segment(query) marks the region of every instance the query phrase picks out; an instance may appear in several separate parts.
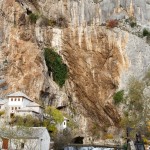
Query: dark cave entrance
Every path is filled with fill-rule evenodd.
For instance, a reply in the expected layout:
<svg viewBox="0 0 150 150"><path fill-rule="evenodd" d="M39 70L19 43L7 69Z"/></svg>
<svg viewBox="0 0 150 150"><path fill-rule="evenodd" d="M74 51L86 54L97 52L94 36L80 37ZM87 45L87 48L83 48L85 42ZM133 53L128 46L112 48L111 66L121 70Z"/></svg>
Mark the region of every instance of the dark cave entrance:
<svg viewBox="0 0 150 150"><path fill-rule="evenodd" d="M75 137L72 141L73 144L83 144L83 141L84 137L83 137L77 136L79 137Z"/></svg>

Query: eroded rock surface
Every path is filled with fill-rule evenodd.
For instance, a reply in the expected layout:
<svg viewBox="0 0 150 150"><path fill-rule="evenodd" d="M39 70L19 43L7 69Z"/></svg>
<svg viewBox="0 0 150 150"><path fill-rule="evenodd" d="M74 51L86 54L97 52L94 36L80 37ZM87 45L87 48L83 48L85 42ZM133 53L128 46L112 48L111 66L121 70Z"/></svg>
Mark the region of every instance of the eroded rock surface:
<svg viewBox="0 0 150 150"><path fill-rule="evenodd" d="M119 113L112 102L112 94L119 88L125 88L128 80L133 75L139 76L149 68L149 60L150 56L149 52L150 46L142 39L118 28L108 29L105 25L106 21L112 19L125 19L133 16L139 24L144 24L148 27L150 18L149 13L150 9L148 0L141 1L137 0L118 1L118 0L60 0L39 0L38 3L32 3L27 0L0 0L0 17L1 21L0 26L0 87L1 97L11 92L21 90L27 94L36 101L42 100L47 104L51 104L58 106L71 104L77 112L73 113L69 109L68 113L73 114L79 123L81 122L80 126L81 134L86 134L89 127L87 118L103 127L107 125L118 126L120 119ZM53 47L62 57L69 69L69 77L64 86L61 90L48 73L43 54L43 49L46 47ZM42 26L41 21L43 16L50 20L57 20L57 26ZM35 24L30 24L28 12L39 13L39 18ZM65 24L62 24L62 20L65 20Z"/></svg>

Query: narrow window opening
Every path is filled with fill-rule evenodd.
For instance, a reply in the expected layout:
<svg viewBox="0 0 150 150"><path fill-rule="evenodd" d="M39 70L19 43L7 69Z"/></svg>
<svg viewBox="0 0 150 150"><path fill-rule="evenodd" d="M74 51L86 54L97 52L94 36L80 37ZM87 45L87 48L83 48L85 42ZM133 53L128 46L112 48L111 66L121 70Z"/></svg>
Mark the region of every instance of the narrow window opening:
<svg viewBox="0 0 150 150"><path fill-rule="evenodd" d="M8 149L8 139L2 139L3 143L2 145L2 149Z"/></svg>
<svg viewBox="0 0 150 150"><path fill-rule="evenodd" d="M25 148L24 147L24 143L21 143L21 149Z"/></svg>

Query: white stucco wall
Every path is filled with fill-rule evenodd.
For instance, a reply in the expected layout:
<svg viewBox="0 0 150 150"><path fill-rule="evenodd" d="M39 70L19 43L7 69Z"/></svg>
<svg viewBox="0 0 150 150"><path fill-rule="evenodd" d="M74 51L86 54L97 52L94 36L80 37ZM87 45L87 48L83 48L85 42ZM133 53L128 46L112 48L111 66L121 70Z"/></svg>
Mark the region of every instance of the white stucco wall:
<svg viewBox="0 0 150 150"><path fill-rule="evenodd" d="M67 120L64 120L62 124L61 123L62 129L66 129L67 127Z"/></svg>
<svg viewBox="0 0 150 150"><path fill-rule="evenodd" d="M12 113L17 114L16 110L18 110L27 106L31 101L25 98L21 97L9 97L8 102L8 106L9 108L7 112L8 112L8 116L9 115Z"/></svg>
<svg viewBox="0 0 150 150"><path fill-rule="evenodd" d="M9 115L12 113L14 113L15 115L16 111L16 110L21 109L23 106L23 98L21 97L9 97L8 102L8 106L9 108L7 112L8 112L8 116Z"/></svg>
<svg viewBox="0 0 150 150"><path fill-rule="evenodd" d="M30 115L34 116L34 113L32 112L21 111L17 111L16 114L17 115L23 116Z"/></svg>
<svg viewBox="0 0 150 150"><path fill-rule="evenodd" d="M65 119L62 123L57 125L57 129L60 131L61 131L67 128L67 120Z"/></svg>
<svg viewBox="0 0 150 150"><path fill-rule="evenodd" d="M21 143L24 143L24 149L22 150L49 150L50 144L50 137L48 132L45 128L44 132L42 132L40 138L32 139L13 139L9 140L9 149L21 149ZM2 147L2 140L0 137L0 150Z"/></svg>
<svg viewBox="0 0 150 150"><path fill-rule="evenodd" d="M18 106L23 107L23 103L22 99L24 98L21 97L9 97L8 104L10 106Z"/></svg>
<svg viewBox="0 0 150 150"><path fill-rule="evenodd" d="M21 143L24 143L24 149L22 150L40 150L40 146L39 139L11 139L11 143L9 140L9 148L12 149L21 149Z"/></svg>
<svg viewBox="0 0 150 150"><path fill-rule="evenodd" d="M45 130L40 139L41 143L41 150L49 150L50 144L50 138L49 134L47 130Z"/></svg>
<svg viewBox="0 0 150 150"><path fill-rule="evenodd" d="M5 109L5 105L0 105L0 111L3 111Z"/></svg>

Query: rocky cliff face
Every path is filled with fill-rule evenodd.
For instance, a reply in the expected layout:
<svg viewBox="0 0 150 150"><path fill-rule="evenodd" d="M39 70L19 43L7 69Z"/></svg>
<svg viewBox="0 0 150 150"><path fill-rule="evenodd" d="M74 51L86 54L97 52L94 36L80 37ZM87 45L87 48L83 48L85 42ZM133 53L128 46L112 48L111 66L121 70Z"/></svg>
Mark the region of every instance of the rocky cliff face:
<svg viewBox="0 0 150 150"><path fill-rule="evenodd" d="M150 4L149 0L145 0L142 2L138 0L112 0L52 0L0 0L0 19L2 20L0 24L0 63L1 68L0 75L0 91L2 96L14 91L21 90L37 101L42 99L46 104L51 103L57 106L70 104L76 109L75 118L77 118L78 122L84 122L81 126L81 134L85 134L88 129L88 123L87 118L95 122L100 126L103 127L107 125L117 126L121 117L112 102L112 94L119 88L125 88L128 80L130 76L135 75L140 77L149 67L149 61L150 56L149 51L150 47L145 40L135 35L131 34L128 30L124 31L120 28L109 29L105 26L106 20L116 19L123 20L133 16L142 29L144 25L148 28L150 16ZM53 47L62 57L69 69L69 76L63 88L60 89L48 73L43 54L43 47ZM29 22L29 13L31 12L40 16L34 25ZM43 18L47 19L52 23L47 25L43 24Z"/></svg>

